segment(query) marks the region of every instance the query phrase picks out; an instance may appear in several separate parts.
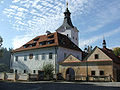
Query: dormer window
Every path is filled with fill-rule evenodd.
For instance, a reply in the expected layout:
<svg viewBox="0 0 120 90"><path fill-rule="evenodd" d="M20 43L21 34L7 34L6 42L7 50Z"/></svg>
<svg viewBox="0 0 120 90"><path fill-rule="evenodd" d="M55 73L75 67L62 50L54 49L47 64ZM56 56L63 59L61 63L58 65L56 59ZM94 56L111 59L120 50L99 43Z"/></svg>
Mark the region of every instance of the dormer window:
<svg viewBox="0 0 120 90"><path fill-rule="evenodd" d="M26 48L27 48L25 44L23 47Z"/></svg>
<svg viewBox="0 0 120 90"><path fill-rule="evenodd" d="M52 36L48 36L48 39L54 38L54 35L50 35Z"/></svg>
<svg viewBox="0 0 120 90"><path fill-rule="evenodd" d="M32 47L32 44L28 45L31 47Z"/></svg>
<svg viewBox="0 0 120 90"><path fill-rule="evenodd" d="M54 40L50 40L49 42L48 40L48 44L53 44L54 42Z"/></svg>
<svg viewBox="0 0 120 90"><path fill-rule="evenodd" d="M44 41L42 42L38 43L41 45L46 45L46 41Z"/></svg>
<svg viewBox="0 0 120 90"><path fill-rule="evenodd" d="M27 44L22 46L24 47L25 48L26 48L30 45Z"/></svg>

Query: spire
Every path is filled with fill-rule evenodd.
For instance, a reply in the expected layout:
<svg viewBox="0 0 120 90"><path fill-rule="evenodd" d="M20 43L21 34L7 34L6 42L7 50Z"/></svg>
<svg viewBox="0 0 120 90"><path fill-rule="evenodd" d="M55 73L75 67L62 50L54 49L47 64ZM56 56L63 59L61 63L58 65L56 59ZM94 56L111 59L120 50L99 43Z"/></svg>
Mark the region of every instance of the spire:
<svg viewBox="0 0 120 90"><path fill-rule="evenodd" d="M71 16L71 14L68 8L68 1L66 4L66 9L64 13L64 20L63 24L66 28L71 27L73 28L74 27L71 21L70 14Z"/></svg>
<svg viewBox="0 0 120 90"><path fill-rule="evenodd" d="M103 44L102 42L103 48L106 48L106 42L104 36L103 38Z"/></svg>

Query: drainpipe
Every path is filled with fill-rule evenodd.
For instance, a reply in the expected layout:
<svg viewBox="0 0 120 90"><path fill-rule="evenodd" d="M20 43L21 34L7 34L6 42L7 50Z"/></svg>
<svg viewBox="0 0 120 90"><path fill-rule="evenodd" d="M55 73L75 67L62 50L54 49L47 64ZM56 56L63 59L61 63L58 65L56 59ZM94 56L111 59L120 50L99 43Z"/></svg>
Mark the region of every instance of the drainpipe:
<svg viewBox="0 0 120 90"><path fill-rule="evenodd" d="M55 75L57 72L57 67L56 69L57 61L57 49L59 48L55 47Z"/></svg>
<svg viewBox="0 0 120 90"><path fill-rule="evenodd" d="M86 79L87 83L89 81L88 72L88 63L86 59L86 71L87 75Z"/></svg>

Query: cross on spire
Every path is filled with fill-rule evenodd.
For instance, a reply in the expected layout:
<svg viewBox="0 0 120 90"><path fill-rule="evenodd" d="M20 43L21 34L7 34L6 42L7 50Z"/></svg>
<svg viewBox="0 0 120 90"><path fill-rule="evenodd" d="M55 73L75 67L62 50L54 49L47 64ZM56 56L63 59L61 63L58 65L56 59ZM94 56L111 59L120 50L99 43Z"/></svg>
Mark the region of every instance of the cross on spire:
<svg viewBox="0 0 120 90"><path fill-rule="evenodd" d="M66 7L68 8L68 0L66 3Z"/></svg>

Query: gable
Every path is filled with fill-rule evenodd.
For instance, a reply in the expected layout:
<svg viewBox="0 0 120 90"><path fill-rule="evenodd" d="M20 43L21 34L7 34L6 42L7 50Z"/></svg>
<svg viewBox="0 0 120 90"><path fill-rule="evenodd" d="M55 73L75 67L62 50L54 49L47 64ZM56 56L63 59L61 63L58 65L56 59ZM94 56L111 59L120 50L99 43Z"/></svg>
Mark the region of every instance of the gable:
<svg viewBox="0 0 120 90"><path fill-rule="evenodd" d="M69 55L68 57L64 59L61 63L72 63L77 62L81 62L81 61L72 55Z"/></svg>
<svg viewBox="0 0 120 90"><path fill-rule="evenodd" d="M113 60L108 56L101 50L97 47L95 49L87 59L87 61L91 61L100 60ZM99 58L96 58L97 57Z"/></svg>

